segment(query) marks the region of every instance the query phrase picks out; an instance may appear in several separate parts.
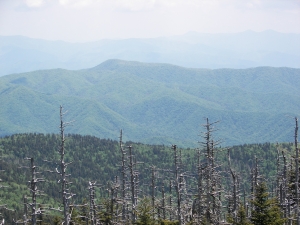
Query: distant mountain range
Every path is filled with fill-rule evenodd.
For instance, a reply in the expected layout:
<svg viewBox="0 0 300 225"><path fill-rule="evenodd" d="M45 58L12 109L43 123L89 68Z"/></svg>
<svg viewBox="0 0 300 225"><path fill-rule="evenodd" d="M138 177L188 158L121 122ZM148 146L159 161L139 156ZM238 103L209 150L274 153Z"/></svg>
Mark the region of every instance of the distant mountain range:
<svg viewBox="0 0 300 225"><path fill-rule="evenodd" d="M53 69L57 68L70 69L80 69L89 68L110 59L116 59L154 63L168 63L186 67L197 68L207 68L211 69L222 68L244 68L264 66L281 67L287 67L300 68L300 34L292 34L280 33L269 30L262 32L247 31L239 33L227 34L205 34L192 32L179 36L144 39L102 40L96 42L78 43L69 43L61 41L49 41L19 36L0 36L0 76L15 73L27 72L42 69Z"/></svg>
<svg viewBox="0 0 300 225"><path fill-rule="evenodd" d="M59 107L61 103L68 112L65 116L66 121L74 121L72 126L66 128L66 132L73 133L94 135L101 138L118 139L120 128L124 129L124 140L131 140L145 143L166 144L175 144L188 147L194 147L198 145L199 137L204 130L201 124L205 123L204 118L208 117L211 122L221 120L215 127L219 130L215 132L216 139L223 139L222 146L247 143L277 142L293 142L294 116L300 116L300 69L288 68L261 67L246 69L194 69L166 64L146 63L118 60L108 60L93 68L73 71L62 69L42 70L5 76L0 77L0 135L28 132L58 133L59 117Z"/></svg>

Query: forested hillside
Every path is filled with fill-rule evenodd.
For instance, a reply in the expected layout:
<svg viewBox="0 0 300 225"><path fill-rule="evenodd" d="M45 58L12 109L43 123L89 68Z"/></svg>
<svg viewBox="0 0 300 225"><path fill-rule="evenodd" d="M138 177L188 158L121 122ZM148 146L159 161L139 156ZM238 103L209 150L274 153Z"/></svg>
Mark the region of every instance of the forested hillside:
<svg viewBox="0 0 300 225"><path fill-rule="evenodd" d="M8 208L17 210L17 214L1 210L8 220L20 218L23 210L22 195L31 195L26 185L30 179L30 169L23 166L30 166L26 157L34 157L38 171L43 172L38 176L45 178L46 182L38 183L39 189L45 192L45 196L38 197L38 202L43 204L45 208L49 207L58 207L61 203L59 189L60 185L57 181L58 176L45 171L50 170L54 171L60 158L58 151L61 142L60 135L46 134L28 133L30 134L18 134L4 137L0 139L0 148L2 159L0 169L5 171L0 174L3 184L6 188L0 189L2 204L8 204ZM89 199L88 189L89 181L96 181L101 187L95 192L98 200L110 198L109 189L117 177L120 184L122 155L119 142L108 139L102 139L92 136L74 135L66 136L65 147L66 151L65 162L74 162L69 165L67 172L71 174L69 178L72 182L70 191L76 194L71 201L79 204ZM156 168L155 176L157 189L155 192L158 199L161 194L161 187L165 186L166 194L169 193L169 185L174 175L174 150L171 146L157 145L147 145L139 143L127 142L123 144L126 154L126 164L129 164L129 154L127 146L131 146L136 161L142 163L135 167L139 177L140 196L151 196L152 168ZM250 198L251 178L250 173L255 164L255 158L259 159L260 171L268 183L270 188L275 187L277 155L278 150L284 152L288 157L294 150L293 144L281 144L277 145L268 143L257 144L234 146L230 148L232 168L239 173L241 189L246 191L246 199ZM196 189L192 190L192 186L197 186L198 156L198 149L183 148L177 150L181 157L180 162L181 171L186 171L190 175L186 179L187 187L191 193L197 193ZM229 171L227 149L216 147L216 161L222 166L217 170L224 171L222 183L226 189L225 193L230 191L231 176L224 172ZM45 158L53 163L44 162ZM199 145L202 150L206 146ZM54 218L47 216L48 219Z"/></svg>
<svg viewBox="0 0 300 225"><path fill-rule="evenodd" d="M244 69L192 69L166 64L153 64L115 60L109 60L93 68L76 71L65 70L61 69L36 71L27 73L9 75L0 78L0 120L1 124L0 131L1 136L10 134L34 132L43 133L57 133L57 105L63 105L69 112L67 116L69 120L75 120L74 126L69 128L69 132L84 135L93 135L97 137L116 140L120 127L124 129L124 138L143 143L171 145L176 142L178 146L187 147L197 147L195 138L198 134L202 119L209 116L212 121L222 121L219 125L218 137L223 140L222 146L227 146L247 143L280 142L288 142L293 134L289 128L294 126L290 119L300 115L300 69L263 67Z"/></svg>

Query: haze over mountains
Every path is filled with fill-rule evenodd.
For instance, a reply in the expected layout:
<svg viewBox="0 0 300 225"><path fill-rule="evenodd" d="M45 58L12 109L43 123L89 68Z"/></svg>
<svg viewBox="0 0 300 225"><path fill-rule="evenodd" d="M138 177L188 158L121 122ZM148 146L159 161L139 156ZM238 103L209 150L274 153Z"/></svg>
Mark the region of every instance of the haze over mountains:
<svg viewBox="0 0 300 225"><path fill-rule="evenodd" d="M300 69L288 68L263 67L244 69L193 69L167 64L157 64L118 60L108 60L93 68L78 70L52 69L9 75L0 78L0 135L4 135L23 132L57 133L59 120L59 105L63 104L68 111L65 120L75 120L74 124L67 128L67 132L73 133L94 135L101 138L107 138L118 139L119 129L124 128L124 140L132 140L146 143L169 144L176 144L193 148L201 138L198 136L203 129L200 125L204 123L204 118L208 117L212 121L220 120L216 137L223 139L223 146L236 144L266 142L289 142L293 140L294 116L300 116Z"/></svg>
<svg viewBox="0 0 300 225"><path fill-rule="evenodd" d="M27 72L36 70L60 68L69 69L80 69L89 68L99 64L109 59L117 59L156 63L168 63L186 67L199 68L208 68L212 69L221 68L246 68L262 66L287 67L300 68L300 34L292 34L280 33L269 30L262 32L247 31L239 33L227 34L204 34L192 32L179 36L155 38L149 39L100 40L95 42L79 43L69 43L61 41L49 41L18 36L0 36L0 76L15 73Z"/></svg>

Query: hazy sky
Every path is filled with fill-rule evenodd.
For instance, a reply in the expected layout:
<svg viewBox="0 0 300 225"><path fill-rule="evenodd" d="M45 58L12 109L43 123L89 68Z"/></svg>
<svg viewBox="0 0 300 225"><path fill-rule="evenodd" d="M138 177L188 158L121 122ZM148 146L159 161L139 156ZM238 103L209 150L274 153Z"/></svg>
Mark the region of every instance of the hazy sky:
<svg viewBox="0 0 300 225"><path fill-rule="evenodd" d="M300 33L300 0L0 0L0 35L20 35L51 40L63 40L72 42L98 40L108 38L141 38L177 35L183 34L189 31L195 31L205 33L216 33L239 32L247 30L260 31L270 29L281 32Z"/></svg>

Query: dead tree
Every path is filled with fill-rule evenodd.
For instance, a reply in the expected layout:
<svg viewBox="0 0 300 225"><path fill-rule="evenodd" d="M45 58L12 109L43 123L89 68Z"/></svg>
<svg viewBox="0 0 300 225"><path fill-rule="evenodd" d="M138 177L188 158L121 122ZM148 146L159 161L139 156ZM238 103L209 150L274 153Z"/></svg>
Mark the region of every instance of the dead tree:
<svg viewBox="0 0 300 225"><path fill-rule="evenodd" d="M59 168L56 168L56 172L60 177L61 178L57 182L61 184L61 190L63 207L64 223L64 225L69 225L71 220L71 213L69 212L70 206L70 200L75 194L71 193L69 189L69 184L70 186L71 182L69 182L68 177L71 175L66 173L67 168L70 163L71 165L71 162L67 163L65 161L65 134L64 136L65 127L70 124L69 122L65 122L63 121L63 117L65 113L62 106L60 106L60 142L61 140L59 151L58 149L59 156L60 154Z"/></svg>
<svg viewBox="0 0 300 225"><path fill-rule="evenodd" d="M299 225L300 225L300 217L299 204L300 200L299 189L299 160L300 160L299 156L298 141L298 119L296 116L295 121L295 138L294 136L295 144L295 149L296 153L295 158L295 201L295 210L296 224Z"/></svg>
<svg viewBox="0 0 300 225"><path fill-rule="evenodd" d="M156 170L155 166L151 166L151 185L150 183L151 191L151 201L152 211L153 209L152 214L152 219L154 219L155 215L155 210L154 212L155 206L156 195L155 197L156 189Z"/></svg>
<svg viewBox="0 0 300 225"><path fill-rule="evenodd" d="M89 192L89 201L90 205L89 220L91 221L91 225L96 225L97 223L96 211L95 196L95 192L96 182L89 181L89 188L88 186Z"/></svg>
<svg viewBox="0 0 300 225"><path fill-rule="evenodd" d="M173 186L174 186L176 194L176 210L173 210L176 212L176 216L179 224L181 225L185 224L191 219L192 215L192 200L190 192L189 194L190 189L187 185L187 179L192 176L187 171L183 171L183 167L181 150L178 150L176 145L172 145L172 147L174 158L174 171L173 169L174 177ZM170 199L170 205L172 204L171 200L171 196ZM171 188L172 184L170 182L170 190Z"/></svg>
<svg viewBox="0 0 300 225"><path fill-rule="evenodd" d="M11 209L8 209L6 204L3 205L0 205L0 209L2 210L3 209L9 211L15 211ZM0 222L0 225L4 225L5 219L4 221L4 217ZM7 186L0 185L0 189L5 188L7 188ZM2 150L1 152L0 160L2 163ZM4 172L4 170L0 170L0 172ZM0 179L0 184L2 181L2 179ZM2 216L1 212L0 215L1 216Z"/></svg>
<svg viewBox="0 0 300 225"><path fill-rule="evenodd" d="M38 189L37 184L37 183L42 182L45 180L42 178L38 178L35 176L41 172L37 172L36 169L37 168L34 164L34 158L27 158L25 159L30 160L31 179L31 181L29 181L30 187L31 197L31 201L30 203L26 203L31 207L31 223L32 225L36 225L37 223L37 215L40 215L44 212L43 211L41 208L37 208L37 197L39 194L40 196L42 192Z"/></svg>
<svg viewBox="0 0 300 225"><path fill-rule="evenodd" d="M161 201L162 215L164 221L166 218L166 204L165 200L166 202L165 195L164 185L163 184L161 188L162 196L162 203Z"/></svg>
<svg viewBox="0 0 300 225"><path fill-rule="evenodd" d="M213 141L212 134L215 130L213 125L218 122L210 123L208 119L206 119L206 124L203 125L206 131L205 130L203 137L205 141L201 142L204 146L202 154L199 149L198 158L199 156L198 163L198 201L194 209L197 209L195 213L194 217L197 218L198 222L205 221L212 224L219 224L222 218L222 209L221 192L223 192L221 185L221 171L219 171L220 166L216 162L216 146L220 143ZM203 161L202 163L200 157L203 157Z"/></svg>
<svg viewBox="0 0 300 225"><path fill-rule="evenodd" d="M169 180L169 204L168 208L169 212L169 220L171 221L173 218L173 204L172 191L173 183L172 185L172 180Z"/></svg>
<svg viewBox="0 0 300 225"><path fill-rule="evenodd" d="M172 145L172 148L174 152L174 163L175 181L175 188L177 199L177 218L179 222L179 225L183 225L183 221L181 209L182 193L181 194L182 188L182 177L180 173L180 170L181 160L178 155L177 147L176 145Z"/></svg>
<svg viewBox="0 0 300 225"><path fill-rule="evenodd" d="M199 147L197 150L197 198L193 200L192 212L194 219L199 222L203 216L204 208L203 196L204 196L203 180L203 176L204 170L203 165L201 161L201 150Z"/></svg>
<svg viewBox="0 0 300 225"><path fill-rule="evenodd" d="M232 216L235 222L237 222L237 215L239 208L240 202L240 198L239 181L239 177L237 173L233 170L231 165L230 150L228 150L228 158L229 168L232 179L232 191L230 195L228 200L230 204L228 211Z"/></svg>
<svg viewBox="0 0 300 225"><path fill-rule="evenodd" d="M136 208L138 199L138 173L136 170L136 166L137 164L134 158L134 156L132 152L132 146L128 146L129 152L129 162L128 166L130 174L130 180L131 198L131 219L133 223L135 223L137 218L136 212Z"/></svg>
<svg viewBox="0 0 300 225"><path fill-rule="evenodd" d="M117 213L118 199L118 190L120 186L119 182L118 181L118 177L116 177L114 182L110 182L109 184L108 191L110 196L110 200L109 207L110 205L109 213L111 217L111 221L114 225L117 222L118 212ZM116 212L115 210L116 208Z"/></svg>
<svg viewBox="0 0 300 225"><path fill-rule="evenodd" d="M121 194L122 212L122 221L125 222L126 216L126 207L127 203L126 196L126 181L127 177L126 172L127 169L126 164L126 152L124 148L123 149L122 134L122 130L120 130L120 135L119 146L121 153L122 156L121 161Z"/></svg>

